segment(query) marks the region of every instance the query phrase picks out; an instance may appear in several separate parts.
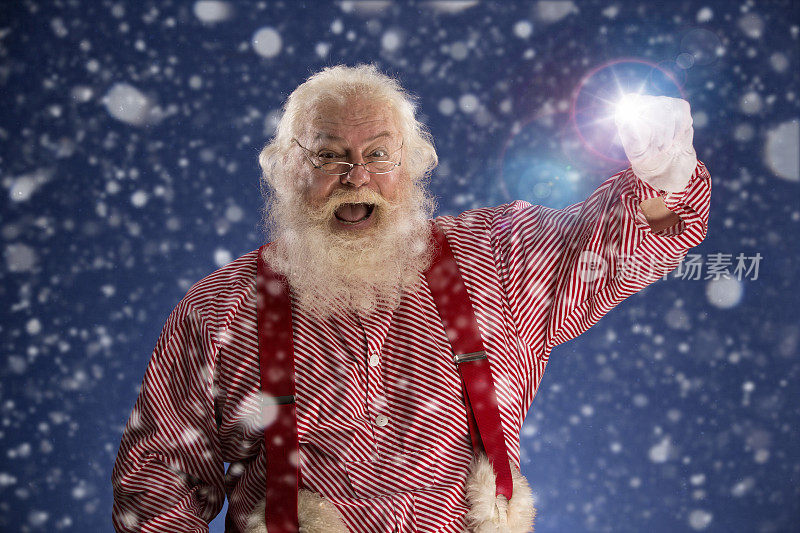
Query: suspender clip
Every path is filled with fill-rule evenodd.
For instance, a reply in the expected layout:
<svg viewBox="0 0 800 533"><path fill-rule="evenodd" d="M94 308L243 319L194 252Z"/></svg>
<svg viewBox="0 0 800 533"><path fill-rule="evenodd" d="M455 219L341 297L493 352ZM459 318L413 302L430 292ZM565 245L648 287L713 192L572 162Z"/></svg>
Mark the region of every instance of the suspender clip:
<svg viewBox="0 0 800 533"><path fill-rule="evenodd" d="M464 354L454 354L453 359L456 364L484 359L487 357L484 351L475 352Z"/></svg>
<svg viewBox="0 0 800 533"><path fill-rule="evenodd" d="M295 395L289 395L287 396L279 396L273 397L263 396L263 404L268 405L286 405L295 403Z"/></svg>

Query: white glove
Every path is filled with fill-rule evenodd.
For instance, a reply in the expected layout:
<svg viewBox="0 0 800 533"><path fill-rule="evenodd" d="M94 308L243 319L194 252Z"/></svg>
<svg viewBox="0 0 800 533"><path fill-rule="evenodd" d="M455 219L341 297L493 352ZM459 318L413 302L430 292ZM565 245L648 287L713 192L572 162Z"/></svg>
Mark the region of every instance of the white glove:
<svg viewBox="0 0 800 533"><path fill-rule="evenodd" d="M689 103L684 100L670 97L629 94L618 105L615 120L625 153L636 176L656 189L672 192L682 191L688 183L695 169L697 162L696 154L692 144L693 140L693 129Z"/></svg>

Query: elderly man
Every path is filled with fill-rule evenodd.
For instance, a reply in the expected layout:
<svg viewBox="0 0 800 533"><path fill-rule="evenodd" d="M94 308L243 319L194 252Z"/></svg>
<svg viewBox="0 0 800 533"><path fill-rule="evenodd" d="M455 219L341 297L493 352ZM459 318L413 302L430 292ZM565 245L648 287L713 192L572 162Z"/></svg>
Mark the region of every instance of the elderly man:
<svg viewBox="0 0 800 533"><path fill-rule="evenodd" d="M113 474L114 524L118 531L202 532L229 498L226 531L264 532L275 513L298 518L302 532L519 532L531 530L534 513L530 487L519 472L519 433L553 347L584 332L620 301L668 273L706 235L711 181L692 148L692 123L687 102L663 97L630 97L638 118L618 117L618 128L632 167L606 180L586 201L558 210L518 202L431 219L435 205L425 184L438 159L426 129L416 120L413 101L397 82L369 66L336 66L313 75L290 95L275 136L260 155L267 196L264 218L274 241L233 261L195 284L171 313L158 340L122 441ZM471 386L465 361L481 359L486 363ZM458 345L472 334L481 351L459 355ZM287 402L266 387L291 385ZM270 533L293 530L291 523L269 526ZM295 441L270 433L280 425ZM476 382L484 385L475 396L464 392ZM454 266L446 276L440 265L450 257ZM271 349L283 367L263 357ZM502 479L514 487L501 491Z"/></svg>

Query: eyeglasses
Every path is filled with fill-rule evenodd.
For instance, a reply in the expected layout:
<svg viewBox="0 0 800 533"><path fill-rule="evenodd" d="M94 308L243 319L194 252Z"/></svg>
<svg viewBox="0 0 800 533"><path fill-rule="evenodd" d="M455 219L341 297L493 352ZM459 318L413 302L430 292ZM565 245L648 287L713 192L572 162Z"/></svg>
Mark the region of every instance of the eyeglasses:
<svg viewBox="0 0 800 533"><path fill-rule="evenodd" d="M396 167L401 165L401 161L396 162L388 160L373 160L362 163L355 164L344 161L331 161L318 165L306 154L305 154L310 163L317 169L321 170L327 174L332 175L346 175L356 166L363 166L366 171L372 174L386 174L392 171ZM291 139L300 147L307 152L314 152L302 146L296 138ZM403 143L401 145L394 153L402 149Z"/></svg>

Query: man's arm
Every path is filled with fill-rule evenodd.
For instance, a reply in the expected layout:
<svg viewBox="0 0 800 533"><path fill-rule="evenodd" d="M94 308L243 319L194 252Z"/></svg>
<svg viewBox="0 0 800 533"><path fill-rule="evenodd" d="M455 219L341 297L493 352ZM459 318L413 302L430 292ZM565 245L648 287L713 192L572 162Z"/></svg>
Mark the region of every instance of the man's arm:
<svg viewBox="0 0 800 533"><path fill-rule="evenodd" d="M689 103L681 99L640 95L629 95L623 98L621 112L615 113L615 121L624 150L631 163L633 172L642 182L638 192L648 189L640 206L645 217L655 233L680 223L680 217L667 206L662 196L685 190L696 164L696 155L693 145L693 126ZM658 190L659 196L650 199L653 189Z"/></svg>
<svg viewBox="0 0 800 533"><path fill-rule="evenodd" d="M638 178L630 168L607 179L584 201L562 209L554 209L517 202L498 210L492 224L492 236L512 316L521 339L533 349L535 354L571 339L588 329L617 304L677 267L689 249L702 242L707 232L710 201L711 179L704 165L696 161L696 167L684 190L665 194ZM680 220L662 229L673 215L667 215L648 222L643 203L648 207L664 201L664 207Z"/></svg>
<svg viewBox="0 0 800 533"><path fill-rule="evenodd" d="M621 301L659 279L677 267L689 249L703 241L707 233L710 202L711 179L704 165L698 162L690 181L683 191L666 195L641 180L629 169L618 175L612 189L621 187L618 204L613 199L607 210L592 207L592 200L603 191L602 186L583 204L578 216L580 222L573 225L565 235L568 244L560 266L556 301L557 309L548 332L551 345L562 343L585 331ZM588 269L592 260L596 260L601 270L598 274Z"/></svg>
<svg viewBox="0 0 800 533"><path fill-rule="evenodd" d="M213 374L215 352L207 329L198 313L181 302L171 313L159 338L146 372L140 393L124 432L112 475L114 498L112 522L118 532L167 531L174 533L208 533L208 523L218 514L224 503L224 466L220 456L220 447L214 413Z"/></svg>

